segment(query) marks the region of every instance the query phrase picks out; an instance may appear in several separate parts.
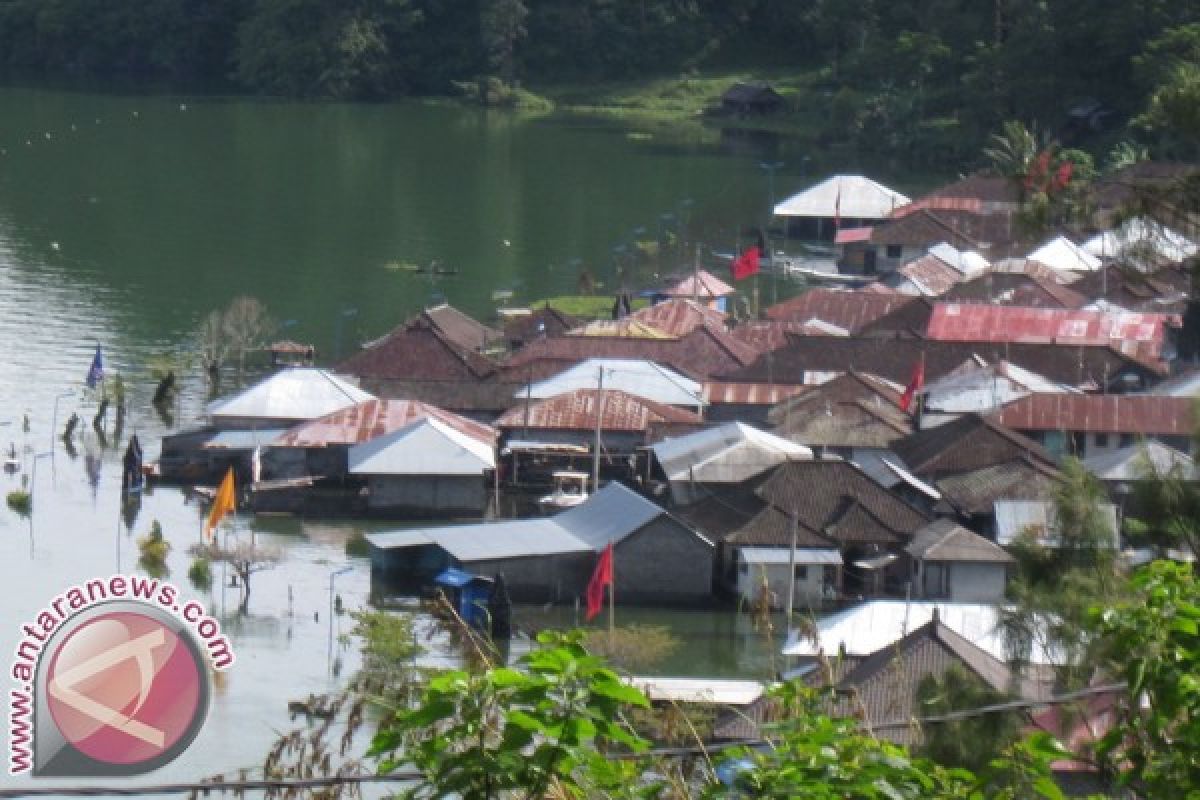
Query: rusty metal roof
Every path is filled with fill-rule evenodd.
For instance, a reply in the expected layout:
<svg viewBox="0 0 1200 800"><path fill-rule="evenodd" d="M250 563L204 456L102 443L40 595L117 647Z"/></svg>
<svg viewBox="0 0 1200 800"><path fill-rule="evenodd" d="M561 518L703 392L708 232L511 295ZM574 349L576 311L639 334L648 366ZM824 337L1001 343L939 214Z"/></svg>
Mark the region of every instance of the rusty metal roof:
<svg viewBox="0 0 1200 800"><path fill-rule="evenodd" d="M1163 326L1180 324L1178 315L1151 313L1112 312L1049 308L1035 308L974 304L940 303L935 305L926 333L929 339L946 341L1013 342L1048 343L1067 345L1110 345L1121 352L1145 359L1159 359L1165 334Z"/></svg>
<svg viewBox="0 0 1200 800"><path fill-rule="evenodd" d="M815 318L844 329L853 334L868 324L913 300L913 296L851 290L814 288L796 297L767 308L766 313L769 319L779 321L795 321L801 324Z"/></svg>
<svg viewBox="0 0 1200 800"><path fill-rule="evenodd" d="M703 400L708 404L761 405L774 405L787 398L804 390L803 386L760 383L750 383L707 381L703 384Z"/></svg>
<svg viewBox="0 0 1200 800"><path fill-rule="evenodd" d="M964 278L963 273L951 266L941 259L931 254L927 254L900 267L897 271L911 281L924 296L940 296Z"/></svg>
<svg viewBox="0 0 1200 800"><path fill-rule="evenodd" d="M994 417L999 423L1014 430L1029 431L1058 431L1155 435L1191 436L1194 432L1193 399L1154 395L1100 395L1032 394L1001 409Z"/></svg>
<svg viewBox="0 0 1200 800"><path fill-rule="evenodd" d="M663 290L662 294L673 297L691 298L693 295L700 299L708 299L722 297L735 293L735 289L705 270L698 270L694 277L691 273L674 285Z"/></svg>
<svg viewBox="0 0 1200 800"><path fill-rule="evenodd" d="M292 428L272 445L278 447L294 447L313 448L334 445L363 443L398 430L418 420L432 418L477 441L490 445L495 441L496 431L491 427L425 403L403 399L372 399Z"/></svg>
<svg viewBox="0 0 1200 800"><path fill-rule="evenodd" d="M509 410L495 422L496 428L511 429L526 427L526 416L528 412L528 427L533 429L590 430L596 426L598 391L593 389L581 389L529 404L528 411L523 403ZM604 390L601 429L611 431L646 431L650 426L660 424L703 425L703 419L695 414L617 390Z"/></svg>
<svg viewBox="0 0 1200 800"><path fill-rule="evenodd" d="M627 318L674 337L682 337L699 327L710 326L723 332L726 328L726 315L719 310L684 297L676 297L635 312Z"/></svg>

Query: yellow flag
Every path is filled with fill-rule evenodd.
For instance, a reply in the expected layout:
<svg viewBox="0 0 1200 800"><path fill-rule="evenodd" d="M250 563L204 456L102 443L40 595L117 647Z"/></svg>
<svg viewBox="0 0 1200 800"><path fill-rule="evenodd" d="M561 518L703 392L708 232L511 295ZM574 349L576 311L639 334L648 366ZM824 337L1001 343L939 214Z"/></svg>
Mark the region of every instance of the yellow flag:
<svg viewBox="0 0 1200 800"><path fill-rule="evenodd" d="M236 504L234 474L233 468L230 467L217 491L207 520L204 527L204 534L207 539L212 537L216 527L225 514L236 510Z"/></svg>

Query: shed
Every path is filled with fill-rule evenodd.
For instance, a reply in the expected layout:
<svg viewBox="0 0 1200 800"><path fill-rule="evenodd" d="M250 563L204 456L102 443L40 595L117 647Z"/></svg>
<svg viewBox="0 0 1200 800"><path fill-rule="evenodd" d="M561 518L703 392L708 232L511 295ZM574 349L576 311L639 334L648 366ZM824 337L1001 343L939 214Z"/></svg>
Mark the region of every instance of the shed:
<svg viewBox="0 0 1200 800"><path fill-rule="evenodd" d="M371 510L410 513L418 516L480 514L487 505L486 475L495 468L494 448L491 443L469 435L433 417L423 417L395 431L350 448L347 456L348 474L367 479L367 507Z"/></svg>
<svg viewBox="0 0 1200 800"><path fill-rule="evenodd" d="M443 527L414 528L366 535L371 548L373 580L406 579L422 584L450 565L479 574L503 573L514 601L521 602L565 601L580 596L589 581L599 554L612 543L615 589L619 604L694 604L711 598L714 548L712 543L651 502L615 481L589 497L585 503L551 517Z"/></svg>
<svg viewBox="0 0 1200 800"><path fill-rule="evenodd" d="M724 112L741 115L754 114L768 114L777 112L782 109L785 103L784 98L766 82L736 82L721 95L721 108Z"/></svg>
<svg viewBox="0 0 1200 800"><path fill-rule="evenodd" d="M374 397L345 379L323 369L307 367L290 367L279 371L240 393L214 401L208 405L206 410L213 426L219 429L257 429L289 426L299 422L308 421L347 407L370 400Z"/></svg>
<svg viewBox="0 0 1200 800"><path fill-rule="evenodd" d="M919 598L944 599L956 602L1003 602L1010 566L1016 562L1004 549L947 518L939 518L917 531L912 541L905 549L911 561L914 595Z"/></svg>

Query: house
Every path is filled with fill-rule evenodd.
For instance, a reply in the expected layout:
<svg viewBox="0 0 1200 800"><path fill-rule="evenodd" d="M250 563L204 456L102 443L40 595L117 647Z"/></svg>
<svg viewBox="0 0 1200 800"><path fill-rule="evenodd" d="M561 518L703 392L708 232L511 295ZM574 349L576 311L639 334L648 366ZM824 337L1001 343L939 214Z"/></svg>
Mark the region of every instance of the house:
<svg viewBox="0 0 1200 800"><path fill-rule="evenodd" d="M514 405L514 410L522 406L526 398L540 400L580 389L601 389L601 372L603 372L603 388L622 391L662 404L694 409L698 413L703 413L704 404L701 384L668 368L646 360L591 358L554 375L523 388L514 395L520 403Z"/></svg>
<svg viewBox="0 0 1200 800"><path fill-rule="evenodd" d="M551 517L466 525L404 529L366 535L371 551L373 592L385 588L390 582L427 584L435 575L451 565L481 575L503 574L514 602L564 602L582 596L601 552L612 544L614 592L618 604L657 604L690 605L707 602L712 593L713 545L662 509L618 483L612 483L590 496L584 504Z"/></svg>
<svg viewBox="0 0 1200 800"><path fill-rule="evenodd" d="M885 294L856 290L813 288L795 297L769 307L765 311L767 318L771 321L805 323L817 320L833 326L849 334L854 334L881 317L913 301L911 296L899 294Z"/></svg>
<svg viewBox="0 0 1200 800"><path fill-rule="evenodd" d="M760 356L749 366L715 375L718 380L743 383L773 383L800 386L822 382L850 369L873 374L901 385L907 385L917 364L924 361L926 381L932 381L958 368L969 359L978 356L989 362L1002 359L1056 382L1079 388L1119 387L1126 392L1152 386L1166 376L1167 366L1159 362L1148 362L1101 345L1070 346L1016 342L967 342L926 340L900 334L838 337L787 334L781 347Z"/></svg>
<svg viewBox="0 0 1200 800"><path fill-rule="evenodd" d="M1131 311L1156 312L1183 314L1186 310L1192 287L1191 271L1185 267L1164 267L1148 274L1113 264L1109 264L1099 270L1085 275L1072 285L1072 289L1091 299Z"/></svg>
<svg viewBox="0 0 1200 800"><path fill-rule="evenodd" d="M548 303L539 308L529 309L507 309L503 316L503 336L510 350L518 350L528 342L538 338L560 336L569 330L579 326L584 321L551 307Z"/></svg>
<svg viewBox="0 0 1200 800"><path fill-rule="evenodd" d="M729 305L729 298L736 294L736 289L704 269L698 269L656 293L655 297L689 299L705 306L724 313L732 311Z"/></svg>
<svg viewBox="0 0 1200 800"><path fill-rule="evenodd" d="M937 303L925 334L932 340L959 341L1046 343L1062 345L1107 345L1143 361L1173 360L1174 342L1168 331L1180 327L1181 321L1176 314L1140 313L1019 307L952 303Z"/></svg>
<svg viewBox="0 0 1200 800"><path fill-rule="evenodd" d="M433 418L491 447L497 435L493 428L425 403L413 400L373 398L289 429L272 442L262 453L263 477L267 479L289 479L310 476L341 478L347 474L347 453L350 448L396 431L420 419Z"/></svg>
<svg viewBox="0 0 1200 800"><path fill-rule="evenodd" d="M347 456L347 474L366 480L366 504L368 512L396 514L418 518L481 515L487 507L489 490L487 479L495 468L494 434L478 433L465 426L449 424L432 415L426 415L398 429L350 447Z"/></svg>
<svg viewBox="0 0 1200 800"><path fill-rule="evenodd" d="M652 475L666 482L673 505L688 505L710 495L716 485L742 483L788 460L813 458L812 449L739 422L731 422L678 437L665 439L649 446L653 456Z"/></svg>
<svg viewBox="0 0 1200 800"><path fill-rule="evenodd" d="M217 484L231 467L235 470L238 486L253 483L255 453L261 453L288 431L285 427L242 430L218 430L210 426L164 436L161 441L160 454L157 464L158 478L165 482L191 484Z"/></svg>
<svg viewBox="0 0 1200 800"><path fill-rule="evenodd" d="M727 322L728 318L723 310L685 296L669 297L661 302L633 312L627 318L673 337L682 337L701 327L708 327L723 333L728 329Z"/></svg>
<svg viewBox="0 0 1200 800"><path fill-rule="evenodd" d="M248 389L229 397L220 398L208 404L205 410L213 428L220 430L244 430L286 428L371 399L373 396L345 379L323 369L308 367L289 367L276 372Z"/></svg>
<svg viewBox="0 0 1200 800"><path fill-rule="evenodd" d="M909 198L868 178L857 175L835 175L778 203L773 210L775 216L784 218L787 236L802 239L832 240L840 227L852 228L865 226L884 219L896 208L909 203Z"/></svg>
<svg viewBox="0 0 1200 800"><path fill-rule="evenodd" d="M1080 309L1088 304L1090 296L1084 292L1078 291L1079 285L1067 286L1048 276L1039 273L1005 272L990 268L981 274L950 287L941 296L941 300L948 303L1003 305L1035 308Z"/></svg>
<svg viewBox="0 0 1200 800"><path fill-rule="evenodd" d="M926 428L945 423L965 413L987 413L1033 393L1078 393L1075 389L1052 381L1002 360L989 364L979 359L971 359L958 369L927 384L920 393L921 401L920 426Z"/></svg>
<svg viewBox="0 0 1200 800"><path fill-rule="evenodd" d="M784 401L771 411L768 419L777 434L823 454L832 454L861 463L870 455L884 452L896 441L910 434L913 429L912 418L898 407L903 387L868 374L850 371Z"/></svg>
<svg viewBox="0 0 1200 800"><path fill-rule="evenodd" d="M804 387L771 383L740 383L708 380L703 383L702 394L706 407L706 418L711 422L740 421L765 428L770 410L780 402L804 390Z"/></svg>
<svg viewBox="0 0 1200 800"><path fill-rule="evenodd" d="M1192 458L1184 453L1152 439L1123 448L1094 455L1083 460L1084 467L1105 485L1110 498L1116 503L1123 518L1144 519L1156 515L1161 509L1147 507L1147 503L1155 503L1154 492L1147 496L1137 490L1148 481L1166 478L1194 484L1200 483L1200 475Z"/></svg>
<svg viewBox="0 0 1200 800"><path fill-rule="evenodd" d="M987 244L961 230L956 220L943 213L924 208L904 215L893 215L886 221L873 227L868 241L861 254L862 274L886 274L925 254L938 244L957 252L969 252L973 255L968 261L942 259L965 274L987 266L987 260L976 251L987 249ZM851 272L857 264L851 263L845 265ZM852 257L847 251L846 258Z"/></svg>
<svg viewBox="0 0 1200 800"><path fill-rule="evenodd" d="M1045 243L1026 256L1029 260L1038 262L1060 272L1084 273L1098 270L1102 265L1100 260L1064 236L1059 236Z"/></svg>
<svg viewBox="0 0 1200 800"><path fill-rule="evenodd" d="M1023 536L1028 536L1043 547L1058 547L1060 535L1058 526L1056 505L1048 501L998 500L995 504L995 524L996 544L1006 548ZM1114 549L1119 549L1120 525L1116 505L1109 503L1096 504L1093 510L1103 522L1104 530L1094 530L1089 533L1103 541L1109 541Z"/></svg>
<svg viewBox="0 0 1200 800"><path fill-rule="evenodd" d="M704 426L704 419L693 413L618 390L579 389L513 408L495 421L510 452L514 441L539 443L545 453L557 445L580 449L585 453L594 453L598 428L602 474L634 479L644 474L645 447L667 435L686 433ZM521 467L515 454L508 480L516 482ZM538 473L530 473L527 463L525 478L536 478ZM580 464L550 464L548 469Z"/></svg>
<svg viewBox="0 0 1200 800"><path fill-rule="evenodd" d="M477 418L491 418L509 406L516 387L505 386L503 381L494 380L497 369L489 357L480 352L484 339L491 341L491 330L464 321L461 315L450 313L443 307L438 313L422 312L379 339L366 343L360 351L342 362L339 369L358 378L362 384L380 396L413 399Z"/></svg>
<svg viewBox="0 0 1200 800"><path fill-rule="evenodd" d="M880 280L881 284L901 294L929 297L936 297L942 295L964 279L964 273L932 253L927 253L903 264Z"/></svg>
<svg viewBox="0 0 1200 800"><path fill-rule="evenodd" d="M995 504L1002 500L1046 501L1054 497L1056 490L1060 487L1061 475L1056 469L1033 457L1021 457L997 463L942 475L933 482L941 498L934 509L939 513L952 514L963 520L973 531L995 538Z"/></svg>
<svg viewBox="0 0 1200 800"><path fill-rule="evenodd" d="M957 602L1003 603L1010 572L1016 560L1001 547L947 518L939 518L918 530L905 550L910 560L913 597L920 599L941 599Z"/></svg>
<svg viewBox="0 0 1200 800"><path fill-rule="evenodd" d="M799 546L794 550L789 547L739 547L736 551L736 579L735 590L741 604L751 608L765 599L768 607L777 610L786 608L787 593L794 589L793 608L810 611L827 607L840 595L843 558L837 547L828 542L825 547Z"/></svg>
<svg viewBox="0 0 1200 800"><path fill-rule="evenodd" d="M1071 455L1086 458L1103 452L1130 447L1139 438L1156 439L1182 452L1191 454L1195 429L1192 399L1157 395L1092 395L1039 393L1030 395L999 410L994 417L999 424L1037 439L1056 457Z"/></svg>
<svg viewBox="0 0 1200 800"><path fill-rule="evenodd" d="M909 470L923 479L937 481L944 477L974 471L982 468L1029 459L1053 469L1055 465L1054 456L1036 441L1005 426L998 419L975 414L965 414L940 426L922 429L894 443L891 449Z"/></svg>
<svg viewBox="0 0 1200 800"><path fill-rule="evenodd" d="M736 82L723 93L720 99L720 108L722 112L739 116L772 114L782 110L785 105L784 98L766 82Z"/></svg>

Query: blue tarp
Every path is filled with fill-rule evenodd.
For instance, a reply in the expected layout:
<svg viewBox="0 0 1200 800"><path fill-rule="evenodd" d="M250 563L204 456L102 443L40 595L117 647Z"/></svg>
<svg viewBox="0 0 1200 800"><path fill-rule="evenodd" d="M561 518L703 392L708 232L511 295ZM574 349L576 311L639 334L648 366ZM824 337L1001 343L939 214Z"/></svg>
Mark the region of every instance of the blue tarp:
<svg viewBox="0 0 1200 800"><path fill-rule="evenodd" d="M461 588L476 580L481 580L490 582L490 580L454 567L449 567L435 577L434 582L439 585L455 588Z"/></svg>

